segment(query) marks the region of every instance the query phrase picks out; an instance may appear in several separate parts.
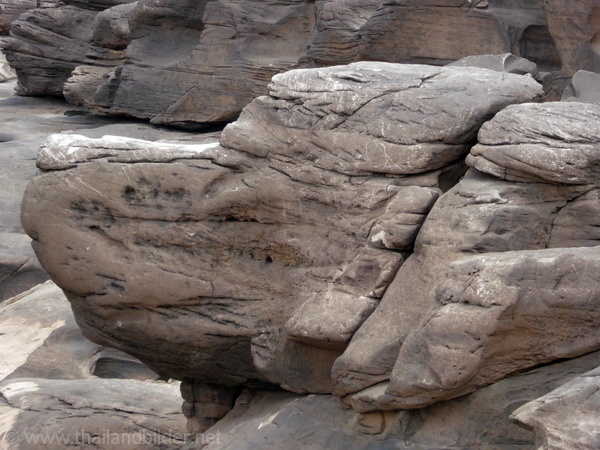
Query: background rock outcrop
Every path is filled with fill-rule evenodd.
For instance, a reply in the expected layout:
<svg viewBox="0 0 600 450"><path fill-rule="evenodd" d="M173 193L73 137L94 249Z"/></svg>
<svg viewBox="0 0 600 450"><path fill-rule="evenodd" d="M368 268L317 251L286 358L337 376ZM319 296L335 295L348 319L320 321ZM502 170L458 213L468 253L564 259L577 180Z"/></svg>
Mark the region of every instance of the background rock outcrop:
<svg viewBox="0 0 600 450"><path fill-rule="evenodd" d="M401 0L383 3L370 0L298 2L239 0L188 1L162 0L123 1L104 2L78 1L55 7L31 10L15 22L4 49L18 75L21 94L64 95L70 102L98 111L147 119L153 123L189 127L235 120L244 106L256 97L267 93L267 84L273 75L295 68L335 65L364 60L443 65L470 55L512 53L535 62L546 77L546 90L551 98L559 98L570 77L579 69L597 71L600 58L596 36L600 29L593 0L579 1L574 9L567 0L516 2L508 0L480 1L461 0L427 1ZM50 38L60 35L60 42Z"/></svg>

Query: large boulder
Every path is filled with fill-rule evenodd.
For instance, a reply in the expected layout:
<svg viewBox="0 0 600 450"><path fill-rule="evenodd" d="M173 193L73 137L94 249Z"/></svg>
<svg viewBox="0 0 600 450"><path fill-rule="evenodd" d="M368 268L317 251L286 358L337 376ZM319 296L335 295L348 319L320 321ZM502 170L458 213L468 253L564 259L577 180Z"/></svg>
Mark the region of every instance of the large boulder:
<svg viewBox="0 0 600 450"><path fill-rule="evenodd" d="M190 127L235 120L244 106L256 97L267 93L267 84L274 74L296 68L345 64L361 60L443 65L470 55L510 53L532 60L545 72L564 71L563 77L570 77L578 69L596 70L598 28L593 0L580 1L574 9L567 0L515 2L511 0L478 1L464 0L398 0L381 3L373 0L326 1L186 0L114 0L103 2L79 1L53 8L40 8L27 13L15 22L4 49L19 76L21 94L64 94L70 102L106 113L127 115L150 120L154 123ZM562 82L561 76L549 76L549 83Z"/></svg>
<svg viewBox="0 0 600 450"><path fill-rule="evenodd" d="M47 172L34 179L25 196L22 219L43 265L69 298L85 335L91 340L125 350L162 374L192 383L209 383L232 386L271 383L299 392L332 392L331 368L360 324L372 313L412 246L420 225L439 195L462 175L463 159L482 123L509 104L537 100L543 92L531 77L473 68L361 63L331 68L293 71L274 77L270 96L257 99L244 111L239 121L225 129L220 141L199 142L195 145L156 144L121 138L86 139L80 136L56 136L49 139L39 154L38 165Z"/></svg>

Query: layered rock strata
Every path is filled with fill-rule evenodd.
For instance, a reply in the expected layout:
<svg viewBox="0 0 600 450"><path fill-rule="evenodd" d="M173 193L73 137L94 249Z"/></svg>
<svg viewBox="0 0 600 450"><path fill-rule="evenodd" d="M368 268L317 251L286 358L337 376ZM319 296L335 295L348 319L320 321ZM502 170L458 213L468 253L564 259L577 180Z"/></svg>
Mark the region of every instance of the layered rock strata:
<svg viewBox="0 0 600 450"><path fill-rule="evenodd" d="M135 355L161 374L190 382L231 386L276 384L295 392L332 392L331 368L363 321L373 312L406 256L412 251L415 236L436 198L463 174L463 160L483 122L508 105L541 98L542 88L530 77L475 68L360 63L326 69L298 70L274 77L270 96L256 99L235 123L225 129L220 140L191 145L157 144L122 138L87 139L80 136L57 136L49 139L39 154L38 166L47 171L31 183L24 199L23 223L45 268L67 294L86 337L119 348Z"/></svg>
<svg viewBox="0 0 600 450"><path fill-rule="evenodd" d="M4 49L19 76L21 94L64 94L70 102L106 113L127 115L147 119L154 123L190 127L234 120L243 108L256 97L267 93L267 84L273 75L295 68L333 65L363 60L444 65L466 56L510 52L537 63L542 71L564 74L547 77L549 95L560 98L562 92L554 93L550 87L558 81L562 86L579 69L598 70L598 22L593 0L578 1L575 9L565 0L517 2L512 0L475 1L467 0L399 0L382 3L371 0L333 1L225 0L201 1L161 0L113 1L70 1L60 7L31 10L15 22Z"/></svg>
<svg viewBox="0 0 600 450"><path fill-rule="evenodd" d="M97 43L107 46L100 48L94 44L94 26L96 17L100 11L123 4L133 3L133 0L85 1L71 1L58 2L55 6L46 5L24 12L17 21L12 22L10 34L3 44L3 48L9 62L16 71L18 79L17 92L21 95L40 95L63 96L63 85L71 75L74 69L86 61L88 57L99 61L100 66L112 65L122 61L122 52L110 48L110 38L99 39ZM106 37L107 31L103 21L98 21L95 26Z"/></svg>

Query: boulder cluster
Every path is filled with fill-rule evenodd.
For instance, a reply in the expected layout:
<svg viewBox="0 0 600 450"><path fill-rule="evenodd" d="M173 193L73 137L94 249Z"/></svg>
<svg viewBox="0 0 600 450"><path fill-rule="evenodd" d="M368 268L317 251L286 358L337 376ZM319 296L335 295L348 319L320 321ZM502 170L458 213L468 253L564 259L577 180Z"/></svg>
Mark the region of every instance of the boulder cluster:
<svg viewBox="0 0 600 450"><path fill-rule="evenodd" d="M221 132L160 141L108 135L54 134L44 141L37 156L38 175L27 185L20 218L42 266L67 297L82 333L90 341L131 355L151 369L144 377L180 380L188 434L218 433L219 439L205 448L595 448L600 440L600 334L600 105L598 94L600 63L600 9L591 1L531 1L526 8L511 1L280 1L220 0L208 1L143 0L137 1L62 1L31 10L14 23L3 50L16 71L21 95L64 95L69 102L99 112L148 119L151 123L192 128L230 121ZM13 409L25 408L32 394L11 384L0 390Z"/></svg>

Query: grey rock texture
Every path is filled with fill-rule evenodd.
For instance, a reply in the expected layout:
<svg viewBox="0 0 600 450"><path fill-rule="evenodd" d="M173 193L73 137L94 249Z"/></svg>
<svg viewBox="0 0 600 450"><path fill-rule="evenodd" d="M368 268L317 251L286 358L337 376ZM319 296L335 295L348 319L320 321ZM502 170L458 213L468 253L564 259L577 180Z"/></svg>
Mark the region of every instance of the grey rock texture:
<svg viewBox="0 0 600 450"><path fill-rule="evenodd" d="M340 401L331 396L313 395L299 397L288 393L244 391L240 394L232 411L203 435L205 441L218 435L219 441L207 445L208 449L276 449L284 447L291 449L319 448L340 449L442 449L500 448L523 449L536 449L534 433L511 420L512 411L527 403L520 411L538 403L529 404L530 399L536 398L572 380L586 380L577 377L598 364L600 355L596 352L586 356L545 366L511 377L462 397L415 410L376 412L360 414L350 409L343 409ZM569 422L576 429L585 430L591 428L592 432L582 437L579 442L593 444L593 441L585 441L597 428L596 412L592 410L593 400L584 397L592 389L579 391L583 405ZM577 448L578 442L564 440L568 448ZM549 414L555 413L560 417L558 409L553 409ZM578 448L595 448L591 446Z"/></svg>
<svg viewBox="0 0 600 450"><path fill-rule="evenodd" d="M36 8L39 2L35 0L2 0L0 3L0 35L8 35L10 29L11 23L19 17L23 13L30 9ZM58 2L50 2L56 4ZM45 3L50 3L48 2L42 2Z"/></svg>
<svg viewBox="0 0 600 450"><path fill-rule="evenodd" d="M593 157L599 146L595 130L597 105L570 103L529 104L508 107L483 126L479 134L479 142L467 157L467 163L477 169L468 173L458 185L439 198L425 221L415 244L415 251L400 269L376 310L357 331L344 355L336 361L333 372L336 382L334 393L345 395L370 386L375 386L353 396L352 405L360 410L387 409L419 407L438 400L463 394L515 371L554 359L573 356L597 349L595 318L598 310L595 276L598 254L596 248L600 236L597 231L598 190Z"/></svg>
<svg viewBox="0 0 600 450"><path fill-rule="evenodd" d="M51 380L35 378L21 378L0 383L0 413L4 419L0 423L0 441L6 448L23 450L81 448L124 449L131 450L143 448L179 448L185 443L185 430L180 411L180 398L177 384L151 383L134 380L87 379L77 380Z"/></svg>
<svg viewBox="0 0 600 450"><path fill-rule="evenodd" d="M564 101L569 101L591 103L599 104L600 102L599 88L600 84L600 74L584 70L576 72L563 94L561 100Z"/></svg>
<svg viewBox="0 0 600 450"><path fill-rule="evenodd" d="M156 444L156 448L173 448L182 445L185 437L185 419L180 413L179 383L155 382L157 375L130 356L116 350L102 347L85 339L76 323L69 303L60 289L49 281L0 304L0 449L60 449L76 447L114 449L126 448L137 449Z"/></svg>
<svg viewBox="0 0 600 450"><path fill-rule="evenodd" d="M479 55L467 56L449 64L448 66L471 67L479 67L497 71L524 75L529 74L535 78L539 78L539 72L536 64L529 60L516 56L511 53L506 53L502 54L497 54Z"/></svg>
<svg viewBox="0 0 600 450"><path fill-rule="evenodd" d="M507 108L498 114L494 119L483 126L479 134L478 143L467 158L467 163L478 170L506 180L525 182L536 182L574 185L599 184L598 136L600 131L600 106L596 105L571 102L559 103L554 102L541 105L530 104Z"/></svg>
<svg viewBox="0 0 600 450"><path fill-rule="evenodd" d="M130 356L116 350L102 347L85 339L76 323L69 304L62 291L53 283L49 281L4 302L0 307L0 339L1 347L0 380L19 378L78 379L98 377L105 378L133 378L143 380L153 380L158 379L157 375Z"/></svg>
<svg viewBox="0 0 600 450"><path fill-rule="evenodd" d="M4 52L10 64L16 71L19 82L17 88L18 93L22 95L41 95L62 96L64 84L75 68L85 62L87 57L99 52L103 54L110 53L110 49L93 51L94 21L99 12L110 7L133 2L130 0L114 0L99 2L91 1L80 1L56 2L56 5L45 5L25 12L12 24L9 37L3 43ZM102 65L106 65L111 58L104 56ZM103 22L99 21L99 27L104 26Z"/></svg>
<svg viewBox="0 0 600 450"><path fill-rule="evenodd" d="M513 0L397 0L383 3L370 0L335 1L225 0L212 1L144 0L137 2L123 0L102 2L82 1L30 11L16 21L4 47L11 63L17 70L21 94L64 94L70 102L98 111L147 119L154 123L188 127L235 120L243 107L256 97L267 93L267 84L274 74L296 68L335 65L365 60L443 65L471 55L513 53L537 63L541 71L557 73L562 70L564 75L547 78L549 95L556 96L551 86L581 69L597 70L598 50L596 34L600 29L593 0L578 1L576 8L567 0L517 2ZM60 42L50 38L58 33Z"/></svg>
<svg viewBox="0 0 600 450"><path fill-rule="evenodd" d="M187 133L168 131L144 124L87 113L83 108L68 105L64 100L49 98L36 98L15 96L14 91L16 80L12 79L0 85L0 190L2 194L0 198L0 301L10 298L48 279L47 275L40 265L31 248L30 238L26 236L22 228L20 218L21 201L27 184L36 174L35 162L39 147L49 134L70 130L89 136L99 137L106 134L125 135L152 140L172 139L185 141L192 137Z"/></svg>
<svg viewBox="0 0 600 450"><path fill-rule="evenodd" d="M573 3L560 0L545 0L548 29L556 45L556 49L561 62L563 73L572 76L579 70L600 72L600 41L598 33L600 29L600 11L596 2L591 0Z"/></svg>
<svg viewBox="0 0 600 450"><path fill-rule="evenodd" d="M462 160L482 123L508 104L536 100L542 95L541 86L529 77L473 68L357 63L349 66L296 71L276 76L270 86L271 96L259 98L246 108L239 120L225 129L219 141L199 142L191 146L156 144L120 138L88 139L77 136L54 136L46 142L37 162L46 172L31 182L24 200L23 223L45 268L67 294L87 338L130 352L160 373L186 381L234 386L270 383L298 392L332 392L331 367L363 320L374 310L412 246L419 227L438 196L462 174Z"/></svg>
<svg viewBox="0 0 600 450"><path fill-rule="evenodd" d="M543 450L568 448L577 449L589 449L598 447L600 441L599 390L599 384L600 368L596 368L565 384L551 392L521 407L514 412L514 417L526 426L532 428L536 434L536 447Z"/></svg>

